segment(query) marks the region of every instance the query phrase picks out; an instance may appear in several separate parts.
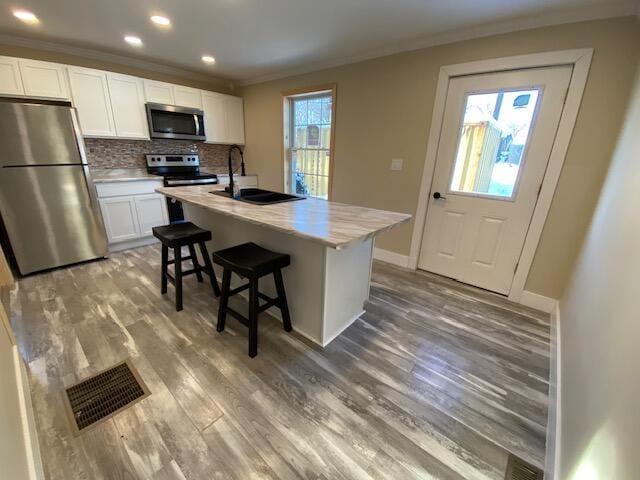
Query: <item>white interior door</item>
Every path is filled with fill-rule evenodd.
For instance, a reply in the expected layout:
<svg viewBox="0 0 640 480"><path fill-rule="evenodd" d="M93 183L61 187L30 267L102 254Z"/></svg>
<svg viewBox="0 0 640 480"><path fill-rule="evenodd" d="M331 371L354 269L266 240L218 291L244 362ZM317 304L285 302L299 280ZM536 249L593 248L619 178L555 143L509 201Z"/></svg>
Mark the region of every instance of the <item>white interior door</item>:
<svg viewBox="0 0 640 480"><path fill-rule="evenodd" d="M509 291L533 213L557 130L572 72L572 66L560 66L458 77L450 80L419 261L420 268L503 294Z"/></svg>

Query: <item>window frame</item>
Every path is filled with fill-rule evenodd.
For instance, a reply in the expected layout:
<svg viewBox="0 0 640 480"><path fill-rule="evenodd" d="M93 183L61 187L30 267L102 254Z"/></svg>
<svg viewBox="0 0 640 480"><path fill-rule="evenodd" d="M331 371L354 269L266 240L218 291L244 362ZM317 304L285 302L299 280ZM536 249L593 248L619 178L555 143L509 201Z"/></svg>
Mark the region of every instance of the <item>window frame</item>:
<svg viewBox="0 0 640 480"><path fill-rule="evenodd" d="M333 177L335 157L335 133L337 102L337 84L326 84L289 90L281 92L282 96L283 110L283 139L284 185L284 192L291 193L292 189L291 180L292 176L291 167L291 156L293 139L291 133L293 124L292 111L293 99L300 97L312 97L316 95L324 95L329 94L332 99L332 104L330 128L329 153L329 167L327 197L327 201L332 201L333 185ZM320 199L320 197L311 197Z"/></svg>

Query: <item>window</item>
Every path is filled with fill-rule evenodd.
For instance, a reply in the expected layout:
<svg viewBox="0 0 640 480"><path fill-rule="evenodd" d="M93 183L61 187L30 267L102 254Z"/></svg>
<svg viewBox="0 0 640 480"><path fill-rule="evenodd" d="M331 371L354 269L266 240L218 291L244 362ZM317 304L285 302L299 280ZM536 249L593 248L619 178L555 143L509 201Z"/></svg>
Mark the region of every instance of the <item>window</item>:
<svg viewBox="0 0 640 480"><path fill-rule="evenodd" d="M335 87L324 90L316 89L312 92L285 95L285 118L284 122L285 142L285 188L288 193L299 194L329 200L331 184L331 164L333 155L332 142L334 111Z"/></svg>
<svg viewBox="0 0 640 480"><path fill-rule="evenodd" d="M510 199L514 197L529 136L539 101L540 90L528 89L471 94L467 95L456 160L453 168L450 191Z"/></svg>

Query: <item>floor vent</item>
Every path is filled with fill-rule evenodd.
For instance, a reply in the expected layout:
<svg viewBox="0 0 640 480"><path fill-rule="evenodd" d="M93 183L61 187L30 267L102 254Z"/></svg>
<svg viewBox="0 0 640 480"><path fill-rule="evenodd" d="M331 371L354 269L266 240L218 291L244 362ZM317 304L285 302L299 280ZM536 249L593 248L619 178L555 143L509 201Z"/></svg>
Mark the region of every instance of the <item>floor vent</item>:
<svg viewBox="0 0 640 480"><path fill-rule="evenodd" d="M75 434L79 434L90 426L94 426L108 419L112 416L148 396L150 392L129 360L125 360L124 362L90 377L66 389L66 400L68 412L72 425Z"/></svg>
<svg viewBox="0 0 640 480"><path fill-rule="evenodd" d="M543 471L519 458L513 455L509 455L506 473L505 480L543 480L544 476Z"/></svg>

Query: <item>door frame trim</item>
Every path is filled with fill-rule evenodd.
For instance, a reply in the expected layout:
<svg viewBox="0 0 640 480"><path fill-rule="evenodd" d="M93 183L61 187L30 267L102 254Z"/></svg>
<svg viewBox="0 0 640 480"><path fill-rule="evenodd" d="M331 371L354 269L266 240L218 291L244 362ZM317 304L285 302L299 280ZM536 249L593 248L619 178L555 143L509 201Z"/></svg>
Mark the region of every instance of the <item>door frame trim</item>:
<svg viewBox="0 0 640 480"><path fill-rule="evenodd" d="M564 162L575 124L582 99L593 55L593 48L584 48L523 55L499 58L442 66L439 73L423 172L411 243L408 268L417 269L426 218L428 203L442 129L446 99L451 78L460 76L534 68L568 65L573 67L567 95L538 198L535 207L508 297L512 301L520 302L525 285L551 204Z"/></svg>

